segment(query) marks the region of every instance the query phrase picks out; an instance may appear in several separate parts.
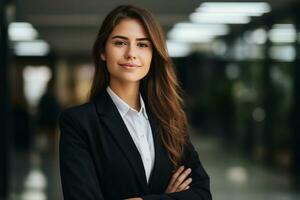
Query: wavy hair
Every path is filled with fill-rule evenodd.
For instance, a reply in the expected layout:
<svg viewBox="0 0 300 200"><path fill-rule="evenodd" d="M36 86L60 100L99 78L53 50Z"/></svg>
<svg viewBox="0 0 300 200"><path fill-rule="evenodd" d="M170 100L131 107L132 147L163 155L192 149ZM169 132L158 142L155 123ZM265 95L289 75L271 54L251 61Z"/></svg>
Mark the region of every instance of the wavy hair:
<svg viewBox="0 0 300 200"><path fill-rule="evenodd" d="M173 165L174 169L178 168L182 161L184 146L186 144L188 135L188 127L187 118L183 108L184 105L182 97L182 91L178 83L172 62L167 52L164 35L160 26L151 13L145 9L130 5L123 5L115 8L105 18L99 31L93 47L93 56L95 67L95 72L90 92L90 100L92 100L108 86L109 82L109 74L105 66L107 64L100 58L100 54L104 52L106 41L116 25L123 19L129 18L139 20L142 24L152 43L153 47L153 54L150 69L148 73L141 81L141 85L140 89L152 113L159 124L159 136L160 140L167 151L170 159Z"/></svg>

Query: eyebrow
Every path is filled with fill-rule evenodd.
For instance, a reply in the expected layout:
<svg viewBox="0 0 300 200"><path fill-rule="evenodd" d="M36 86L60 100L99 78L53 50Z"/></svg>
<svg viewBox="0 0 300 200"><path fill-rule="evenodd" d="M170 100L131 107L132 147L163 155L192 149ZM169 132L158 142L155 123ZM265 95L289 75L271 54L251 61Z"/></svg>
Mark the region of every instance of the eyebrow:
<svg viewBox="0 0 300 200"><path fill-rule="evenodd" d="M116 35L111 38L112 39L119 38L120 39L129 40L127 37L119 35ZM135 40L140 41L144 41L145 40L150 42L150 39L148 38L138 38Z"/></svg>

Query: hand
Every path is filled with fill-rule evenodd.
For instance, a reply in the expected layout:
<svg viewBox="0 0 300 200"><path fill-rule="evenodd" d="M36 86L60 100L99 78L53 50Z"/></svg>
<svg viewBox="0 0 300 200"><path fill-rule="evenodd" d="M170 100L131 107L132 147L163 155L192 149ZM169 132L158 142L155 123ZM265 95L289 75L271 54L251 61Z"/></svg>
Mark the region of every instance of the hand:
<svg viewBox="0 0 300 200"><path fill-rule="evenodd" d="M189 168L185 170L184 171L184 166L181 166L172 176L171 180L165 192L166 193L178 192L189 189L189 184L191 184L192 180L192 178L187 178L190 173L191 173L191 169Z"/></svg>

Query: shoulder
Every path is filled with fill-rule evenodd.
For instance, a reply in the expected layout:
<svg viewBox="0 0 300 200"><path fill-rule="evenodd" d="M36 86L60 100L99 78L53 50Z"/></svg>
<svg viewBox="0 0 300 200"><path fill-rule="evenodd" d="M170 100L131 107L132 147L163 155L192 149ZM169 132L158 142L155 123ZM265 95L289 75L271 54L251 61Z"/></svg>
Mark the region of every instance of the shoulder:
<svg viewBox="0 0 300 200"><path fill-rule="evenodd" d="M75 141L87 141L88 138L91 133L89 128L94 121L93 119L96 119L96 114L95 107L92 101L84 104L68 108L62 111L59 117L59 127L61 135L62 141L70 140Z"/></svg>
<svg viewBox="0 0 300 200"><path fill-rule="evenodd" d="M73 121L74 123L78 122L82 122L95 115L96 111L95 112L95 107L93 102L90 102L76 106L68 108L64 110L60 113L59 120L60 123L67 121Z"/></svg>
<svg viewBox="0 0 300 200"><path fill-rule="evenodd" d="M88 115L88 114L93 112L94 108L93 102L89 102L79 105L67 108L62 111L60 115L63 116L69 116L78 117L84 115Z"/></svg>

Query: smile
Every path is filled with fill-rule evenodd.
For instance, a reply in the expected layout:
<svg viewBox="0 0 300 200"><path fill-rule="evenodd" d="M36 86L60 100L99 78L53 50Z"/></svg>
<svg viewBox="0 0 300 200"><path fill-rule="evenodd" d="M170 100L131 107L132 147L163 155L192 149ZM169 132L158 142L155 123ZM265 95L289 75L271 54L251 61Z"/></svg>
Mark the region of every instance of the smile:
<svg viewBox="0 0 300 200"><path fill-rule="evenodd" d="M121 63L123 64L118 64L121 66L125 68L134 68L141 67L139 65L132 63Z"/></svg>

